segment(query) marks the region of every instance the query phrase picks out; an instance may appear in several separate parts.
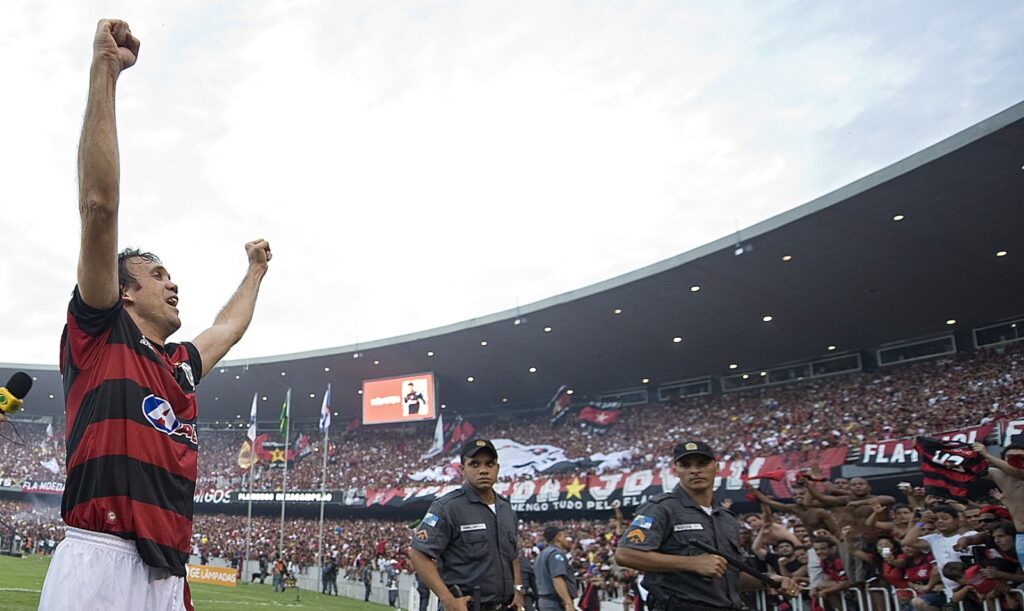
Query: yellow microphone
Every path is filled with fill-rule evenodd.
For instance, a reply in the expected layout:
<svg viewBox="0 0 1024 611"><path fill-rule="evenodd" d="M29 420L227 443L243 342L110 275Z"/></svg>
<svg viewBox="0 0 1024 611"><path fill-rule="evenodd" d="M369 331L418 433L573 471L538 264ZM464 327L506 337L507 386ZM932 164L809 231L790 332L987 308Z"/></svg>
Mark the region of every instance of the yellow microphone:
<svg viewBox="0 0 1024 611"><path fill-rule="evenodd" d="M32 377L23 372L17 372L13 374L5 387L0 387L0 411L9 415L16 413L21 407L25 396L31 388L32 384Z"/></svg>

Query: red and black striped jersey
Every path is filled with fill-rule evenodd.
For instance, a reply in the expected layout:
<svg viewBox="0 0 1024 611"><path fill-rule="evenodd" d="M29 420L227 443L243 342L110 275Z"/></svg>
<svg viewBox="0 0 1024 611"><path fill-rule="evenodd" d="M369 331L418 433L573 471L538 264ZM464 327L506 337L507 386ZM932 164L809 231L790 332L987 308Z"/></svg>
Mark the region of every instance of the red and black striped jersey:
<svg viewBox="0 0 1024 611"><path fill-rule="evenodd" d="M193 506L198 454L196 386L203 368L198 350L191 343L155 345L145 338L120 301L110 310L96 310L83 302L76 286L69 306L67 322L62 336L60 363L64 386L66 417L67 479L62 501L62 517L69 526L110 534L134 541L142 559L150 566L168 568L173 575L184 576L192 532Z"/></svg>

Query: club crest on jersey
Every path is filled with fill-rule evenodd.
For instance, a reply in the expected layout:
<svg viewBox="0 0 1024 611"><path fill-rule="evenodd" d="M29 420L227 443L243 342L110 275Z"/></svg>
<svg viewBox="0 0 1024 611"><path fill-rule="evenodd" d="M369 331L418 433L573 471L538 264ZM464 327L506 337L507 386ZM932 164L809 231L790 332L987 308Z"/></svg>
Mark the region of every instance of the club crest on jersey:
<svg viewBox="0 0 1024 611"><path fill-rule="evenodd" d="M164 399L151 394L144 399L142 405L143 414L153 427L168 435L181 435L193 443L198 444L197 434L193 425L182 423L178 420L169 402Z"/></svg>

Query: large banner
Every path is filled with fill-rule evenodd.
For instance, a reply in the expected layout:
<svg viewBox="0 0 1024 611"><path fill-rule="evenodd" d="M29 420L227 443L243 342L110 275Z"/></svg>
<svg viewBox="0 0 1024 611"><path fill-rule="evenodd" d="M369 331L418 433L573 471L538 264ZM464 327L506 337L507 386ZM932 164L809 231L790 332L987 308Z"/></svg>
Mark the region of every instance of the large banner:
<svg viewBox="0 0 1024 611"><path fill-rule="evenodd" d="M1000 441L1001 445L1005 447L1010 444L1012 438L1015 436L1024 434L1024 419L1020 419L1016 420L1011 420L1004 423L1002 434Z"/></svg>
<svg viewBox="0 0 1024 611"><path fill-rule="evenodd" d="M364 380L362 390L362 421L363 425L434 419L436 417L434 375L429 372L412 374L400 377Z"/></svg>
<svg viewBox="0 0 1024 611"><path fill-rule="evenodd" d="M204 583L229 587L236 587L237 571L229 567L221 567L205 565L198 565L186 564L189 583Z"/></svg>
<svg viewBox="0 0 1024 611"><path fill-rule="evenodd" d="M62 495L64 490L64 481L51 481L43 480L27 479L21 482L21 488L22 492L26 493L45 494Z"/></svg>
<svg viewBox="0 0 1024 611"><path fill-rule="evenodd" d="M566 510L606 511L618 507L637 507L654 495L674 489L678 481L669 466L658 469L622 470L580 476L550 475L524 475L512 481L498 482L494 490L510 499L516 512L533 513ZM843 463L846 457L846 447L722 462L714 487L720 497L740 501L746 496L744 482L757 488L762 482L757 476L767 478L772 495L781 498L792 497L788 485L799 471L816 462L826 471ZM360 508L424 508L436 499L461 486L461 480L448 483L374 489L365 490L328 491L322 497L326 504ZM196 492L195 503L205 505L240 503L281 503L281 491L238 491L230 489L204 489ZM288 491L286 501L302 504L318 504L322 493L311 491Z"/></svg>
<svg viewBox="0 0 1024 611"><path fill-rule="evenodd" d="M898 439L866 444L862 447L862 452L857 464L863 466L904 468L918 466L920 462L918 454L914 447L914 438L909 438ZM977 441L983 441L993 431L995 423L990 423L928 436L945 441L955 441L967 444Z"/></svg>
<svg viewBox="0 0 1024 611"><path fill-rule="evenodd" d="M616 507L637 507L654 495L672 490L678 482L669 466L659 469L620 471L571 478L552 476L525 477L512 482L499 482L494 486L497 493L508 496L516 513L524 513L566 510L610 510ZM843 463L846 457L846 447L839 447L818 452L796 453L722 462L715 483L716 494L737 501L745 498L744 482L749 481L751 486L758 487L762 481L756 476L771 474L771 493L782 498L792 497L786 480L791 481L800 470L816 462L826 471ZM426 504L456 488L461 484L449 484L367 490L365 504L397 508L415 504Z"/></svg>

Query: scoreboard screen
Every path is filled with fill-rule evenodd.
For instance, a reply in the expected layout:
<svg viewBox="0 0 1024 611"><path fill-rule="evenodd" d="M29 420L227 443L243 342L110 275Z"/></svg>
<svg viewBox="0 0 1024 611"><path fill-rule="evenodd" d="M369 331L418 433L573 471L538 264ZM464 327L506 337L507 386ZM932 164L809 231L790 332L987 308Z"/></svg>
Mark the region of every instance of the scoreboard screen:
<svg viewBox="0 0 1024 611"><path fill-rule="evenodd" d="M436 418L434 376L432 372L410 374L399 377L365 380L362 387L362 421L364 425L390 423L421 420L431 420Z"/></svg>

